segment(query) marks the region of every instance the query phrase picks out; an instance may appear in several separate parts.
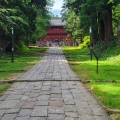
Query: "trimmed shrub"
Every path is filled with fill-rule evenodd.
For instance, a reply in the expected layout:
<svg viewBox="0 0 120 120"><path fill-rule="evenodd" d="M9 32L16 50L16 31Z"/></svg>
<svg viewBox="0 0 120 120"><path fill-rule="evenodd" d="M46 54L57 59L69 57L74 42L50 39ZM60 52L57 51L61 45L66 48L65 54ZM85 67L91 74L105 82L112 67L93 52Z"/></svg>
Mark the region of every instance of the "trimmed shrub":
<svg viewBox="0 0 120 120"><path fill-rule="evenodd" d="M81 48L87 47L89 45L90 41L90 36L85 36L82 43L79 45Z"/></svg>

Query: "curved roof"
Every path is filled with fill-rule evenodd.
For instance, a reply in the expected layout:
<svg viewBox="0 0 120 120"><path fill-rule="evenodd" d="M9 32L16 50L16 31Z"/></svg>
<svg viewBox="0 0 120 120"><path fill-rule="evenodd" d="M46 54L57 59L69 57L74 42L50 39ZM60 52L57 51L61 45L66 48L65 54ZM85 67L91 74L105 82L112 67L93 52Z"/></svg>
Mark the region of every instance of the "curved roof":
<svg viewBox="0 0 120 120"><path fill-rule="evenodd" d="M50 25L53 26L65 26L66 24L66 22L64 20L63 22L61 18L52 18L50 21Z"/></svg>

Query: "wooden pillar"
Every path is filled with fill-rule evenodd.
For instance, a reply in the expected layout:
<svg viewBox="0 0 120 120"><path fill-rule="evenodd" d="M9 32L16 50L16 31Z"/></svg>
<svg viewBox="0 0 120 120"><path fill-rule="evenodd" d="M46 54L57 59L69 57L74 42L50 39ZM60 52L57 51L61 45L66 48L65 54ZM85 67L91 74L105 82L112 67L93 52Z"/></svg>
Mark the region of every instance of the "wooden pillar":
<svg viewBox="0 0 120 120"><path fill-rule="evenodd" d="M46 46L48 46L48 39L46 38L45 37L46 41Z"/></svg>
<svg viewBox="0 0 120 120"><path fill-rule="evenodd" d="M53 44L55 42L55 38L53 36L52 40L53 38Z"/></svg>
<svg viewBox="0 0 120 120"><path fill-rule="evenodd" d="M41 35L39 38L40 43L40 47L42 47L42 41L43 37Z"/></svg>
<svg viewBox="0 0 120 120"><path fill-rule="evenodd" d="M51 38L53 39L52 42L53 40L52 45L53 46L55 46L55 37Z"/></svg>
<svg viewBox="0 0 120 120"><path fill-rule="evenodd" d="M58 36L58 46L60 46L60 38Z"/></svg>
<svg viewBox="0 0 120 120"><path fill-rule="evenodd" d="M72 36L71 38L71 36L67 36L68 44L69 47L70 45Z"/></svg>
<svg viewBox="0 0 120 120"><path fill-rule="evenodd" d="M51 46L52 42L50 37L48 41L49 41L49 46Z"/></svg>

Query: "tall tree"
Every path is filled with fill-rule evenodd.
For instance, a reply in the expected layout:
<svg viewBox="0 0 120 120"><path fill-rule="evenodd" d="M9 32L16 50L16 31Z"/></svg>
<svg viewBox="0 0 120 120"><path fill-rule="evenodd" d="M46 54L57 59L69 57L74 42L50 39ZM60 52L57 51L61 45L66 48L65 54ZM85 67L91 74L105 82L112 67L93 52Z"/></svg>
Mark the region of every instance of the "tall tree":
<svg viewBox="0 0 120 120"><path fill-rule="evenodd" d="M80 26L80 21L79 16L75 15L74 11L69 11L71 10L64 11L64 9L62 14L63 20L65 20L66 22L65 28L67 33L71 36L72 36L72 40L73 40L75 46L75 43L76 39L79 39L81 34L82 30L81 31L79 24Z"/></svg>
<svg viewBox="0 0 120 120"><path fill-rule="evenodd" d="M62 17L62 19L66 21L66 23L65 28L67 32L71 37L72 35L72 39L74 43L75 46L75 43L76 39L79 39L79 41L82 33L82 29L80 27L80 17L77 15L76 14L75 12L77 12L73 9L69 9L71 8L67 7L67 0L64 1L63 9L61 13Z"/></svg>
<svg viewBox="0 0 120 120"><path fill-rule="evenodd" d="M70 10L74 10L76 14L76 15L80 16L80 21L81 27L87 34L90 26L92 26L93 32L93 40L95 41L100 40L100 39L105 41L105 47L107 46L110 41L111 41L113 36L112 19L112 12L113 6L114 6L118 5L119 1L117 0L86 0L64 0L64 6L62 7L65 7Z"/></svg>
<svg viewBox="0 0 120 120"><path fill-rule="evenodd" d="M50 20L52 15L51 14L50 10L53 5L54 1L52 0L47 0L47 4L46 7L42 9L38 6L37 7L37 14L35 26L35 30L32 35L32 42L35 42L38 38L40 36L45 36L46 34L46 29L49 27L50 23L49 25L49 20Z"/></svg>
<svg viewBox="0 0 120 120"><path fill-rule="evenodd" d="M120 44L120 4L117 5L117 6L113 8L113 20L114 34L118 35L116 36L117 40L117 44Z"/></svg>
<svg viewBox="0 0 120 120"><path fill-rule="evenodd" d="M36 23L39 21L35 18L38 18L38 16L41 16L41 21L43 24L47 24L44 22L50 20L48 19L49 13L48 9L50 4L52 0L0 0L0 31L4 31L0 34L1 41L3 40L2 35L8 33L9 36L10 32L10 28L13 27L14 27L15 31L15 37L16 41L21 40L28 41L28 38L29 40L36 29ZM47 25L42 25L45 26ZM38 26L41 27L43 26ZM44 29L43 30L44 32Z"/></svg>

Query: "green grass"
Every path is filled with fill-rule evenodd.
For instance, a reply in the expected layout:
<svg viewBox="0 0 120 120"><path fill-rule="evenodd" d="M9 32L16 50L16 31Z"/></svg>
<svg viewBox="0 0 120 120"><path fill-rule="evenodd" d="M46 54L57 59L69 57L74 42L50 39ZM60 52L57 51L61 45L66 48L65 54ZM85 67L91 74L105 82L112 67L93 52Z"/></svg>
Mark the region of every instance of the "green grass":
<svg viewBox="0 0 120 120"><path fill-rule="evenodd" d="M10 55L6 55L6 57L0 59L0 78L3 78L3 80L5 76L10 74L12 73L23 72L25 71L25 67L28 66L32 65L38 62L38 60L40 60L43 55L42 53L48 48L31 47L29 52L19 53L15 53L14 58L14 63L11 62L11 60Z"/></svg>
<svg viewBox="0 0 120 120"><path fill-rule="evenodd" d="M119 113L118 120L120 120L120 115Z"/></svg>
<svg viewBox="0 0 120 120"><path fill-rule="evenodd" d="M64 50L67 60L68 59L71 66L74 71L78 74L82 81L90 80L95 81L113 81L120 82L120 53L119 51L119 54L110 54L111 51L107 51L107 50L104 52L99 60L98 64L98 74L95 72L97 72L96 69L97 65L95 57L93 55L93 60L91 61L90 59L89 50L88 48L82 49L81 49L78 47L65 47L61 48ZM119 50L120 51L120 47ZM117 50L118 52L118 49ZM107 55L109 56L106 56Z"/></svg>
<svg viewBox="0 0 120 120"><path fill-rule="evenodd" d="M120 83L115 84L117 83L100 82L92 82L88 84L91 86L92 91L94 91L94 93L97 97L98 100L102 101L103 105L104 103L105 105L111 107L109 108L120 109Z"/></svg>
<svg viewBox="0 0 120 120"><path fill-rule="evenodd" d="M9 76L16 73L22 73L26 71L27 69L28 71L28 68L35 64L41 59L44 54L44 53L47 49L47 48L31 47L29 51L22 53L24 52L19 52L18 54L18 52L14 54L14 63L11 62L11 58L10 54L6 54L6 55L1 57L0 60L0 81L3 80L9 80L11 79L7 76ZM10 83L6 83L0 82L0 93L4 91L11 85Z"/></svg>
<svg viewBox="0 0 120 120"><path fill-rule="evenodd" d="M96 97L97 99L101 101L102 104L109 108L116 109L120 109L120 47L118 46L114 47L112 47L105 50L99 60L99 70L97 75L96 70L96 60L94 56L92 62L90 59L90 53L88 48L81 49L81 47L62 47L62 48L64 51L65 55L68 60L71 67L80 78L83 83L86 83L87 87L91 88L92 92ZM118 119L119 120L120 120L120 114ZM88 82L89 80L89 84L87 84Z"/></svg>
<svg viewBox="0 0 120 120"><path fill-rule="evenodd" d="M11 86L11 83L4 83L0 82L0 94Z"/></svg>

